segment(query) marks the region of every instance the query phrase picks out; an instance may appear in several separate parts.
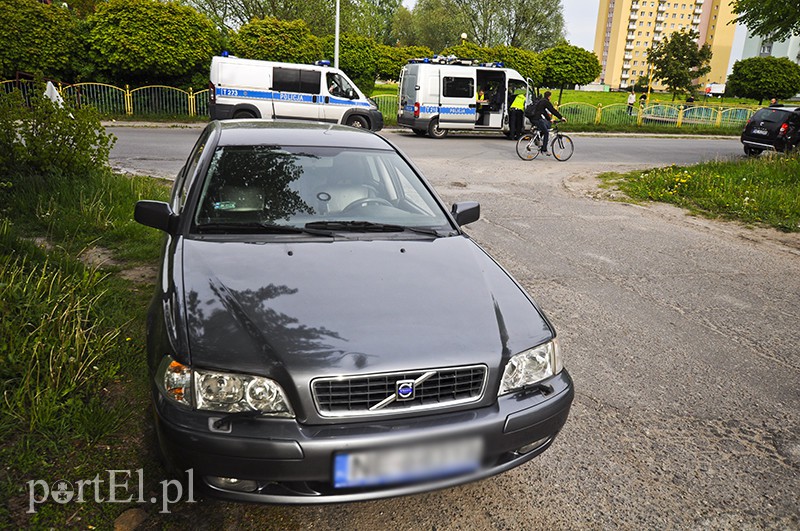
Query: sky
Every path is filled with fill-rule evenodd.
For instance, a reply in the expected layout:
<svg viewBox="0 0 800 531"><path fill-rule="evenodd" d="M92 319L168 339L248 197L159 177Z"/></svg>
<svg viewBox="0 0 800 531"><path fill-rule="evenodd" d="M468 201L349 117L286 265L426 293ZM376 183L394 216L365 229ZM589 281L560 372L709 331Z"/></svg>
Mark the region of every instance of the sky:
<svg viewBox="0 0 800 531"><path fill-rule="evenodd" d="M594 39L599 7L599 0L562 0L562 4L568 41L573 45L592 51L594 47Z"/></svg>

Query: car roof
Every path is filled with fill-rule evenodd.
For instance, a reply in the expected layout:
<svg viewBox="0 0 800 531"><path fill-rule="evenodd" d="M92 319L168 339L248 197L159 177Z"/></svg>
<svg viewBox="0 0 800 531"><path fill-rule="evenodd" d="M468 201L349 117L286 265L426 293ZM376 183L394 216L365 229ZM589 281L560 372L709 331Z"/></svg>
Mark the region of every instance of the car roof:
<svg viewBox="0 0 800 531"><path fill-rule="evenodd" d="M393 146L386 140L368 130L333 124L316 122L262 119L249 119L247 120L228 120L213 122L209 126L218 128L220 133L218 145L223 146L252 145L272 145L357 148L384 150L394 150Z"/></svg>

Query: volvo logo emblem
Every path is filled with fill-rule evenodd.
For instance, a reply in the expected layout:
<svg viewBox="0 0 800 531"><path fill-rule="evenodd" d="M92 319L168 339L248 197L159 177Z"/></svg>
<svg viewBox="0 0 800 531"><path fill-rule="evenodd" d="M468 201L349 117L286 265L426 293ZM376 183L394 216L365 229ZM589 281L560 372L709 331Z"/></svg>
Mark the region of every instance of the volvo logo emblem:
<svg viewBox="0 0 800 531"><path fill-rule="evenodd" d="M415 380L400 380L396 382L396 392L397 400L402 401L406 401L415 399Z"/></svg>

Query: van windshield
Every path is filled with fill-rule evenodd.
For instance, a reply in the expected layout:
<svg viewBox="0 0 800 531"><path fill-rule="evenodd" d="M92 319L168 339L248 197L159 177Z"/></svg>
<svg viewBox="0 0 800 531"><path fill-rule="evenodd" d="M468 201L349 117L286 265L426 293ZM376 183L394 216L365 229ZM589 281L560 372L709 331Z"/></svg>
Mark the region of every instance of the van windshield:
<svg viewBox="0 0 800 531"><path fill-rule="evenodd" d="M326 77L329 95L343 97L349 97L349 95L355 93L355 90L352 84L345 78L337 73L327 73Z"/></svg>

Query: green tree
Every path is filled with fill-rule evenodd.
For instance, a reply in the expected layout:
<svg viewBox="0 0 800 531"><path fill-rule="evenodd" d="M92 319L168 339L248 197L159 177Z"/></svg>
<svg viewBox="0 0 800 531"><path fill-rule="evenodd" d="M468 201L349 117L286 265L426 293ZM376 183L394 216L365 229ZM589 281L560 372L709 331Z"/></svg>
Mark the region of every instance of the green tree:
<svg viewBox="0 0 800 531"><path fill-rule="evenodd" d="M378 44L371 38L343 32L340 36L339 57L339 66L361 90L367 96L371 95L376 80L378 59ZM334 58L334 36L329 36L324 40L323 51L328 58Z"/></svg>
<svg viewBox="0 0 800 531"><path fill-rule="evenodd" d="M561 44L544 51L538 56L544 65L543 86L560 89L558 102L560 103L564 87L587 84L592 82L600 75L601 67L596 55L582 48L567 44Z"/></svg>
<svg viewBox="0 0 800 531"><path fill-rule="evenodd" d="M18 71L66 80L72 77L75 62L80 50L75 20L67 10L56 6L43 4L34 0L0 0L0 27L8 28L0 33L0 76L4 79L14 79Z"/></svg>
<svg viewBox="0 0 800 531"><path fill-rule="evenodd" d="M791 34L800 36L800 1L796 0L733 0L731 4L734 12L739 17L735 20L744 25L753 33L760 36L777 40L783 40Z"/></svg>
<svg viewBox="0 0 800 531"><path fill-rule="evenodd" d="M454 12L452 6L448 4L448 0L419 0L413 9L412 16L416 40L413 44L428 47L438 53L448 47L461 43L460 35L468 29L468 23L458 12Z"/></svg>
<svg viewBox="0 0 800 531"><path fill-rule="evenodd" d="M539 51L555 45L564 37L564 19L560 1L546 0L447 0L468 25L466 31L471 39L480 45L489 47L503 45Z"/></svg>
<svg viewBox="0 0 800 531"><path fill-rule="evenodd" d="M502 62L505 67L514 69L531 82L534 88L542 85L546 68L542 60L541 55L529 50L505 46L499 46L492 49L492 60Z"/></svg>
<svg viewBox="0 0 800 531"><path fill-rule="evenodd" d="M220 48L220 36L209 19L191 8L174 2L160 2L156 0L111 0L97 6L96 13L87 19L88 29L87 42L90 55L99 72L116 82L143 83L155 82L166 83L200 72L207 72L211 58Z"/></svg>
<svg viewBox="0 0 800 531"><path fill-rule="evenodd" d="M253 59L300 63L311 63L322 58L322 42L311 33L306 23L302 20L287 21L269 17L265 19L256 19L240 28L239 32L231 36L231 47L234 54L241 57Z"/></svg>
<svg viewBox="0 0 800 531"><path fill-rule="evenodd" d="M734 96L747 98L758 99L760 104L767 98L785 99L791 97L800 92L800 66L787 58L765 57L754 57L738 61L734 64L732 72L727 79L726 92Z"/></svg>
<svg viewBox="0 0 800 531"><path fill-rule="evenodd" d="M392 43L398 46L414 46L418 42L414 25L412 12L402 5L400 5L394 15L392 20L391 33L391 37Z"/></svg>
<svg viewBox="0 0 800 531"><path fill-rule="evenodd" d="M648 49L647 54L647 60L653 68L653 78L659 80L665 84L673 95L673 102L678 94L690 94L699 86L693 82L709 72L712 53L710 45L706 43L699 47L697 43L698 33L691 31L674 32L657 45Z"/></svg>

